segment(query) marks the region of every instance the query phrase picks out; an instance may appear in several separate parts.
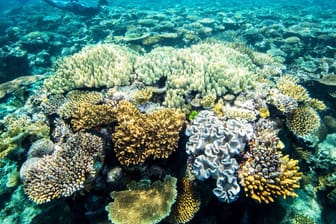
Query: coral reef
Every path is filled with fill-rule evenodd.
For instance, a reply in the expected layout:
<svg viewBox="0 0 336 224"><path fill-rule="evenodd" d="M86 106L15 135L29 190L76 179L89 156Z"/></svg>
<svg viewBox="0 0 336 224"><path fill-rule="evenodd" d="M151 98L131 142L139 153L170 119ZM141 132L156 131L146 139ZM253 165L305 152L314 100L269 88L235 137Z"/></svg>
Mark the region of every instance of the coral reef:
<svg viewBox="0 0 336 224"><path fill-rule="evenodd" d="M44 120L36 118L36 119L24 114L17 114L13 113L8 115L0 122L2 127L0 131L0 159L4 158L8 154L12 151L21 148L24 140L28 138L31 140L47 137L49 136L50 129Z"/></svg>
<svg viewBox="0 0 336 224"><path fill-rule="evenodd" d="M118 45L110 44L100 44L92 46L86 47L79 52L71 56L65 58L57 64L55 74L49 78L45 80L45 87L52 93L63 93L74 89L85 88L94 88L118 86L130 84L130 75L132 71L135 58L135 54L127 48Z"/></svg>
<svg viewBox="0 0 336 224"><path fill-rule="evenodd" d="M259 120L256 126L256 136L249 144L249 150L245 155L246 161L241 164L238 173L240 184L244 187L245 195L261 203L262 202L267 203L274 202L274 199L279 195L285 198L289 196L295 197L294 189L299 188L299 180L301 179L302 173L298 172L299 168L297 165L299 161L288 158L288 155L283 156L280 149L278 147L278 139L276 131L273 124L266 120Z"/></svg>
<svg viewBox="0 0 336 224"><path fill-rule="evenodd" d="M191 221L200 208L201 204L200 197L198 193L193 185L193 181L189 180L187 177L183 177L180 182L181 182L181 188L178 192L177 198L171 210L171 212L168 218L167 219L169 223L176 224L189 223L187 222Z"/></svg>
<svg viewBox="0 0 336 224"><path fill-rule="evenodd" d="M312 134L317 131L320 126L320 118L317 112L312 108L308 106L298 106L287 118L287 122L286 123L288 127L293 133L296 136L304 138Z"/></svg>
<svg viewBox="0 0 336 224"><path fill-rule="evenodd" d="M114 108L107 104L95 105L90 103L82 102L84 103L79 103L76 108L73 112L71 123L74 130L75 131L83 130L87 130L101 125L107 125L112 123L116 120L114 112Z"/></svg>
<svg viewBox="0 0 336 224"><path fill-rule="evenodd" d="M151 99L153 95L153 91L152 88L146 88L142 89L136 92L134 96L136 102L140 104L143 104L147 102Z"/></svg>
<svg viewBox="0 0 336 224"><path fill-rule="evenodd" d="M51 155L47 155L40 158L33 157L25 162L22 166L20 172L24 187L25 192L31 200L39 204L45 203L58 198L67 197L84 188L84 185L92 180L96 173L96 170L94 165L95 161L94 157L102 157L103 144L102 141L99 137L86 133L79 133L70 137L66 143L56 146L55 152Z"/></svg>
<svg viewBox="0 0 336 224"><path fill-rule="evenodd" d="M137 108L131 103L127 101L121 101L115 109L116 117L118 124L113 135L114 150L119 161L123 165L134 165L142 163L149 157L153 157L154 159L163 158L168 158L172 152L176 150L179 138L179 133L184 123L185 116L181 112L170 109L165 109L154 112L150 114L141 114Z"/></svg>
<svg viewBox="0 0 336 224"><path fill-rule="evenodd" d="M115 192L117 191L111 192L111 197L115 200L109 204L106 207L110 221L116 224L131 224L135 223L144 224L153 224L158 223L170 214L171 208L176 198L177 194L176 185L177 179L168 175L165 178L163 182L159 181L156 181L151 184L147 181L141 181L137 183L130 184L127 190Z"/></svg>
<svg viewBox="0 0 336 224"><path fill-rule="evenodd" d="M216 116L213 111L203 110L193 119L191 125L187 128L186 133L189 138L186 147L186 152L194 158L193 165L193 172L197 179L204 180L211 177L216 180L216 188L213 189L213 192L220 201L231 202L237 199L240 191L240 187L238 183L238 179L236 173L239 167L238 163L235 157L240 155L243 151L246 144L253 136L253 130L252 126L246 122L230 119L225 121Z"/></svg>

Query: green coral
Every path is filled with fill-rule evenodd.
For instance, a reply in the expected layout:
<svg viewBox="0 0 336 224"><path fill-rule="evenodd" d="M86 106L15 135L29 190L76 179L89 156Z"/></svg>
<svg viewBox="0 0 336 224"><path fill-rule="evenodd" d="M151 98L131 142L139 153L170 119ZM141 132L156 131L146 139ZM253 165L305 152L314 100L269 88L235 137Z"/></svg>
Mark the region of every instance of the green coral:
<svg viewBox="0 0 336 224"><path fill-rule="evenodd" d="M134 182L128 186L128 190L121 191L117 192L115 191L110 194L114 201L108 204L106 207L110 221L116 224L153 224L158 223L170 214L171 208L175 201L177 196L177 192L176 187L177 179L168 175L165 178L163 182L159 181L156 181L150 185L149 181L142 181L135 183Z"/></svg>
<svg viewBox="0 0 336 224"><path fill-rule="evenodd" d="M5 117L1 122L2 127L0 131L0 159L3 158L13 150L18 149L22 147L22 143L25 139L29 138L32 140L49 136L50 128L44 121L38 120L34 120L27 115L23 115L10 114Z"/></svg>

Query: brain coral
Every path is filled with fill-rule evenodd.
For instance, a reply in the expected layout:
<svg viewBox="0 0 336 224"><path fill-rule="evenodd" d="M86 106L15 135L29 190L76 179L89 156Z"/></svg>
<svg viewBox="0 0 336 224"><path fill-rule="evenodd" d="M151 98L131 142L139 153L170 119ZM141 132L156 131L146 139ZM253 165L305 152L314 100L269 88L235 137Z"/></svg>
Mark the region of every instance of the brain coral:
<svg viewBox="0 0 336 224"><path fill-rule="evenodd" d="M298 172L299 168L297 165L298 161L289 158L288 155L284 156L283 155L278 147L279 140L274 129L273 125L266 120L260 119L256 126L256 136L249 144L249 150L244 156L248 159L241 164L238 174L240 179L240 184L242 185L247 196L257 201L266 203L273 202L276 197L280 195L285 198L289 196L295 197L294 189L299 188L299 180L301 179L302 173Z"/></svg>
<svg viewBox="0 0 336 224"><path fill-rule="evenodd" d="M148 182L142 181L129 185L127 190L116 192L112 192L111 197L115 200L106 206L109 218L114 224L152 224L159 223L163 219L168 216L171 210L171 207L175 201L177 194L176 185L177 179L170 176L165 176L164 182L156 181L150 185Z"/></svg>
<svg viewBox="0 0 336 224"><path fill-rule="evenodd" d="M68 197L80 189L84 188L84 184L91 180L96 173L94 157L101 156L103 145L101 138L87 133L78 133L69 138L67 142L55 147L55 152L51 155L47 155L41 158L36 158L34 157L26 161L21 168L20 173L23 183L25 192L31 200L39 204L51 201L51 200L63 197ZM33 158L33 162L29 161Z"/></svg>
<svg viewBox="0 0 336 224"><path fill-rule="evenodd" d="M216 186L213 190L213 192L220 201L231 202L237 199L240 191L240 187L238 183L238 179L236 173L239 167L238 163L235 157L239 156L243 151L248 140L252 139L253 133L253 126L247 123L247 122L230 119L225 121L216 116L213 111L203 110L193 119L191 126L187 128L186 133L189 138L186 147L186 152L194 158L193 167L193 172L198 180L204 180L210 177L216 180Z"/></svg>
<svg viewBox="0 0 336 224"><path fill-rule="evenodd" d="M125 47L112 44L98 44L90 47L86 47L72 56L66 57L57 64L55 74L46 80L45 81L45 87L52 93L63 93L76 88L90 88L111 87L115 86L126 85L130 83L130 75L132 71L135 58L134 53Z"/></svg>
<svg viewBox="0 0 336 224"><path fill-rule="evenodd" d="M149 157L153 157L154 159L161 158L167 158L172 152L176 150L179 139L179 133L184 123L185 117L183 113L172 109L165 109L148 114L141 114L137 108L131 103L127 101L121 101L118 105L115 111L118 124L113 135L114 150L120 163L124 165L134 165L142 163Z"/></svg>

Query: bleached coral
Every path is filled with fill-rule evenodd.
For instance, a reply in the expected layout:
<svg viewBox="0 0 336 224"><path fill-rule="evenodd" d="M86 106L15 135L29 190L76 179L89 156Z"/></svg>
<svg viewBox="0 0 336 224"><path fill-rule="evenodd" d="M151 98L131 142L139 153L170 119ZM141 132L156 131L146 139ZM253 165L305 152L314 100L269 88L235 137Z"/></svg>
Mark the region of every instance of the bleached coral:
<svg viewBox="0 0 336 224"><path fill-rule="evenodd" d="M235 157L242 153L247 142L249 140L253 137L253 130L252 125L245 122L232 119L225 121L216 116L213 111L203 110L193 120L191 126L187 128L186 133L189 138L186 147L186 152L194 158L193 167L193 172L198 180L204 180L210 178L216 179L216 188L213 189L213 192L220 201L231 202L237 199L240 188L236 173L239 167L238 163Z"/></svg>

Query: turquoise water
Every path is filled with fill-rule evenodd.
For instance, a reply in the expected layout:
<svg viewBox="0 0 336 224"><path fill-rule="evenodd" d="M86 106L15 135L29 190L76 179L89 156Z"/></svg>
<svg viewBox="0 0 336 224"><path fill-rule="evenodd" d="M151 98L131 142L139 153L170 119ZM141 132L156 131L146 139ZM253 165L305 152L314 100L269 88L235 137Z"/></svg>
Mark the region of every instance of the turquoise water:
<svg viewBox="0 0 336 224"><path fill-rule="evenodd" d="M336 199L336 1L201 1L197 0L139 1L115 1L10 0L0 2L0 223L34 224L55 223L86 223L90 224L117 223L180 223L295 224L300 223L335 224Z"/></svg>

